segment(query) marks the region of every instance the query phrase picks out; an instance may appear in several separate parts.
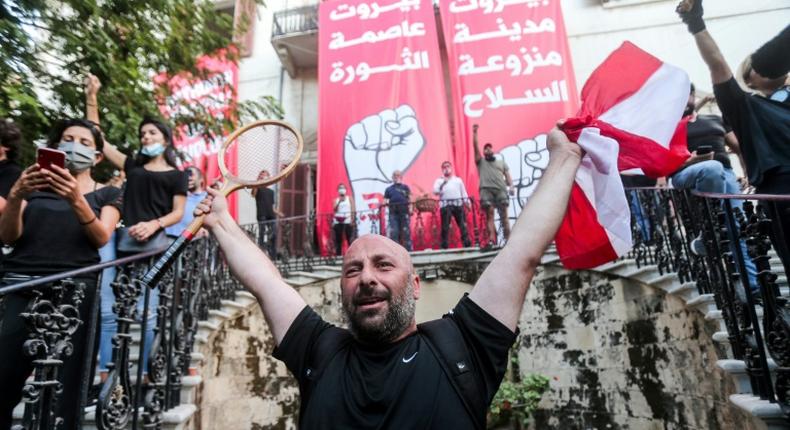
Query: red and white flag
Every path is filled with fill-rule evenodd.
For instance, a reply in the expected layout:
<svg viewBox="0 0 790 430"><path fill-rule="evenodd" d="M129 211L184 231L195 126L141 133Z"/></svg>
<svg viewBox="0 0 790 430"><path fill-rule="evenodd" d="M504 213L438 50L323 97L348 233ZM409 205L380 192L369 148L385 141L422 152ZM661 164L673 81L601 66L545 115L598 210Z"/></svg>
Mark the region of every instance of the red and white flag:
<svg viewBox="0 0 790 430"><path fill-rule="evenodd" d="M570 139L578 143L586 152L576 176L567 212L555 239L557 250L564 267L571 269L587 269L609 262L627 253L632 247L629 207L619 172L638 169L651 178L666 176L677 170L688 157L684 122L679 127L690 89L690 80L683 70L663 62L626 41L606 59L592 74L582 90L582 106L577 117L565 121L563 129Z"/></svg>

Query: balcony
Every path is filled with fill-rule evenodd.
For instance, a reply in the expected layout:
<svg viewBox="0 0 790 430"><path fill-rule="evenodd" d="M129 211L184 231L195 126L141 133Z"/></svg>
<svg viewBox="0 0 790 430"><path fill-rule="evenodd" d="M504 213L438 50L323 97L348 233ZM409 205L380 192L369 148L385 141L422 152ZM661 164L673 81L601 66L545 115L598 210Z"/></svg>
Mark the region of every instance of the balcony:
<svg viewBox="0 0 790 430"><path fill-rule="evenodd" d="M272 43L284 67L293 79L301 69L311 69L317 67L318 53L318 4L285 10L274 13L272 35Z"/></svg>

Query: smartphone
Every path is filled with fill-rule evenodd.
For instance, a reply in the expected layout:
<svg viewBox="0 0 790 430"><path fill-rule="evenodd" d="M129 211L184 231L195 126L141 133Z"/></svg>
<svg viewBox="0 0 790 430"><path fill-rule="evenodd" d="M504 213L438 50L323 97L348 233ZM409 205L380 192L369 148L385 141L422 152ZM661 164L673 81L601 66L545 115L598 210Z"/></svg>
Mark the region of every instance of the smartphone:
<svg viewBox="0 0 790 430"><path fill-rule="evenodd" d="M708 145L701 145L697 147L696 151L698 155L704 155L708 154L712 152L712 146Z"/></svg>
<svg viewBox="0 0 790 430"><path fill-rule="evenodd" d="M37 153L37 163L42 169L46 169L51 170L51 166L55 165L62 168L65 168L65 160L66 156L65 152L59 150L47 148L38 148Z"/></svg>

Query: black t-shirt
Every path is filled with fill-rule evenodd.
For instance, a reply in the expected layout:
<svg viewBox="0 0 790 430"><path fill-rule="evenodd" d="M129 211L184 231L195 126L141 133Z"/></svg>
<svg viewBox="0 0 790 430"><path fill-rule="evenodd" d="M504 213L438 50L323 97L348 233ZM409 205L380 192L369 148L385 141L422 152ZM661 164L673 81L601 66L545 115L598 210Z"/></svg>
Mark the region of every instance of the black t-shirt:
<svg viewBox="0 0 790 430"><path fill-rule="evenodd" d="M384 198L389 200L390 210L393 213L406 213L408 209L410 190L408 186L399 182L398 184L393 184L385 189Z"/></svg>
<svg viewBox="0 0 790 430"><path fill-rule="evenodd" d="M41 275L52 274L98 264L100 260L98 250L90 240L85 232L85 228L79 224L79 220L67 201L50 192L33 192L26 198L27 204L22 215L23 225L22 235L14 245L14 249L5 259L2 264L3 271L31 275ZM104 206L112 206L121 211L121 192L117 187L107 186L83 195L98 217Z"/></svg>
<svg viewBox="0 0 790 430"><path fill-rule="evenodd" d="M372 346L359 343L344 329L346 334L337 353L318 377L310 398L302 398L304 412L300 419L300 429L474 429L474 423L426 342L425 337L419 332L393 344ZM465 295L450 314L444 315L458 325L475 364L479 385L484 391L484 398L490 402L497 390L507 367L508 350L517 336ZM341 330L325 322L311 308L306 307L292 324L279 347L275 349L274 357L282 360L296 377L301 387L311 382L306 370L311 362L312 347L327 330Z"/></svg>
<svg viewBox="0 0 790 430"><path fill-rule="evenodd" d="M0 197L7 198L10 190L21 174L22 170L18 165L8 160L2 160L0 163Z"/></svg>
<svg viewBox="0 0 790 430"><path fill-rule="evenodd" d="M714 154L714 159L722 163L725 168L732 169L731 163L725 147L725 135L728 131L725 127L721 117L714 115L698 115L695 121L688 121L687 130L687 145L690 152L696 151L701 146L705 145L711 147Z"/></svg>
<svg viewBox="0 0 790 430"><path fill-rule="evenodd" d="M739 86L733 77L729 81L714 85L714 92L718 104L724 116L738 139L748 174L749 183L758 186L762 183L764 176L782 168L787 169L790 165L790 106L758 96L746 94Z"/></svg>
<svg viewBox="0 0 790 430"><path fill-rule="evenodd" d="M274 191L266 187L257 189L255 197L257 211L256 213L258 221L271 220L276 218L274 211L274 203L275 195Z"/></svg>
<svg viewBox="0 0 790 430"><path fill-rule="evenodd" d="M146 170L143 166L138 166L132 157L127 157L124 167L127 177L124 195L123 221L126 226L130 227L141 221L149 221L161 217L173 211L173 196L178 195L186 196L188 188L188 177L185 172L178 170L171 170L158 172Z"/></svg>

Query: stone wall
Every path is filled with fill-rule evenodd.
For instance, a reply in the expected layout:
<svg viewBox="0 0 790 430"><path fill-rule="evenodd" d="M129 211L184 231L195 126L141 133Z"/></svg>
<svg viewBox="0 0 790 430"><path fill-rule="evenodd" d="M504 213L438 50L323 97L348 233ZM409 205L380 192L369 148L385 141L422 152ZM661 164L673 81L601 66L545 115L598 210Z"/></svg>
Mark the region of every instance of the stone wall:
<svg viewBox="0 0 790 430"><path fill-rule="evenodd" d="M545 374L551 379L550 391L545 395L535 416L534 429L752 429L751 421L728 401L728 395L735 390L728 376L715 366L716 359L724 354L711 339L716 327L705 320L700 312L687 308L680 299L640 283L595 272L571 272L549 267L539 275L528 294L520 323L521 333L518 340L520 371Z"/></svg>
<svg viewBox="0 0 790 430"><path fill-rule="evenodd" d="M541 271L528 294L520 324L521 333L517 343L521 371L541 373L551 378L551 387L541 403L534 422L535 429L753 429L749 420L727 401L727 394L734 392L731 381L714 366L719 353L710 337L715 330L698 311L687 310L681 300L639 283L594 272L570 272L550 267ZM195 429L295 429L299 406L297 385L282 363L272 358L273 341L257 304L253 303L236 317L222 323L200 350L206 358L200 372L203 378L198 411L193 423ZM447 312L470 286L450 280L424 282L417 313L418 321L436 318ZM341 320L338 278L299 288L301 295L327 320L339 324Z"/></svg>

